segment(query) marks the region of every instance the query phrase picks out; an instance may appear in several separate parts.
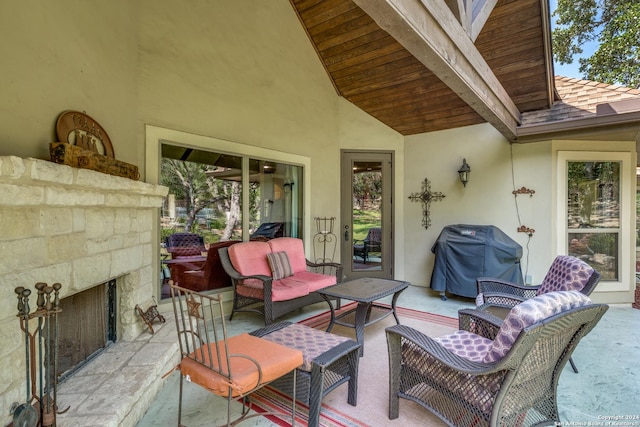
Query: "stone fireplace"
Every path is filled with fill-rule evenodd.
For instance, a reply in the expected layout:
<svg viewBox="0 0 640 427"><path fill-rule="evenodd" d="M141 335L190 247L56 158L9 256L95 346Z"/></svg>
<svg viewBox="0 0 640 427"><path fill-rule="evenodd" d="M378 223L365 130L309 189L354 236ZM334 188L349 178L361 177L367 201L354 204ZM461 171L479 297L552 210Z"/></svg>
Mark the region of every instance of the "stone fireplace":
<svg viewBox="0 0 640 427"><path fill-rule="evenodd" d="M17 301L14 289L19 286L34 290L35 283L44 282L50 285L59 282L62 286L59 297L65 298L115 279L117 291L117 341L132 341L146 328L134 310L136 305L149 306L155 289L153 264L154 244L153 234L154 224L157 220L157 209L168 191L165 187L57 164L43 160L0 156L0 245L2 257L0 264L0 279L2 286L0 297L0 375L0 424L7 425L11 420L9 416L11 403L24 402L26 393L24 361L25 357L24 338L17 319Z"/></svg>

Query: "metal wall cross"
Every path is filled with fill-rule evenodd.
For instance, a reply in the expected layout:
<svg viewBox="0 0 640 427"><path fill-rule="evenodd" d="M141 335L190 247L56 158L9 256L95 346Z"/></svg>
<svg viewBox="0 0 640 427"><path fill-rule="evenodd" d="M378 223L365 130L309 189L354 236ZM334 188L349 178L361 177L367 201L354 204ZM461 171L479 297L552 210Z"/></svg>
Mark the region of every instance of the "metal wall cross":
<svg viewBox="0 0 640 427"><path fill-rule="evenodd" d="M427 177L425 178L422 184L422 193L412 193L408 198L412 201L419 201L423 203L423 216L422 225L427 229L431 226L430 214L430 203L433 201L440 201L446 196L441 192L431 192L431 184Z"/></svg>

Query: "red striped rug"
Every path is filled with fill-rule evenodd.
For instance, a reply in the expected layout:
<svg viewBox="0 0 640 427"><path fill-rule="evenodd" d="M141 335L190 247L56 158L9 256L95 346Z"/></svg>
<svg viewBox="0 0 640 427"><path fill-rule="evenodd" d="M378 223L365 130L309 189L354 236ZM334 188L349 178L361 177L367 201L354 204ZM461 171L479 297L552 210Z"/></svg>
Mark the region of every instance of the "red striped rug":
<svg viewBox="0 0 640 427"><path fill-rule="evenodd" d="M430 413L415 403L401 399L400 417L393 421L388 419L388 361L385 328L396 323L392 315L381 321L365 328L364 356L360 359L358 379L358 403L355 407L347 404L347 383L330 392L323 400L319 424L324 427L375 427L383 425L407 426L411 425L432 426L445 426L442 422ZM439 336L457 330L458 319L400 307L396 310L402 324L410 326L430 336ZM289 427L291 423L291 401L289 397L269 387L253 394L254 409L258 412L275 412L283 414L265 416L275 425ZM308 326L324 330L329 325L330 313L326 312L299 322ZM296 407L296 425L307 426L308 406L298 403ZM355 339L355 330L336 325L331 332ZM337 315L355 307L355 302L340 308Z"/></svg>

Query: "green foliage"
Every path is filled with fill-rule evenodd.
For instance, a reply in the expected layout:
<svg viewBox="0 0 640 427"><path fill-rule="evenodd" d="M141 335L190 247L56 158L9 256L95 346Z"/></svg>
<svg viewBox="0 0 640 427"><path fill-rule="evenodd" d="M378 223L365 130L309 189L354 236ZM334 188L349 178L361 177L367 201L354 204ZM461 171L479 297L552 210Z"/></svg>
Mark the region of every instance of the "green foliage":
<svg viewBox="0 0 640 427"><path fill-rule="evenodd" d="M354 174L353 183L353 193L355 201L360 208L364 209L368 207L377 207L382 196L382 181L380 171L374 172L363 172Z"/></svg>
<svg viewBox="0 0 640 427"><path fill-rule="evenodd" d="M617 234L611 233L604 233L600 234L594 234L590 236L589 242L589 246L595 253L599 253L604 254L613 255L617 253Z"/></svg>
<svg viewBox="0 0 640 427"><path fill-rule="evenodd" d="M636 0L558 0L557 10L553 13L557 25L553 32L553 48L555 60L562 64L571 64L575 55L583 53L582 45L588 42L599 42L597 50L588 58L579 58L580 70L586 79L612 84L618 84L633 88L640 88L640 3Z"/></svg>
<svg viewBox="0 0 640 427"><path fill-rule="evenodd" d="M365 210L353 209L353 237L354 241L363 240L366 236L370 228L377 227L381 227L381 218L379 210Z"/></svg>
<svg viewBox="0 0 640 427"><path fill-rule="evenodd" d="M185 223L185 229L192 232L196 232L198 227L197 216L203 209L211 207L220 218L225 218L225 214L230 208L233 193L239 191L233 183L212 177L207 174L210 165L167 158L163 158L161 164L161 184L170 188L170 193L175 195L177 200L186 210L186 219L179 217L176 221ZM252 201L257 198L253 194L256 190L252 188Z"/></svg>
<svg viewBox="0 0 640 427"><path fill-rule="evenodd" d="M168 236L177 232L175 228L162 228L161 226L160 233L160 242L165 242Z"/></svg>

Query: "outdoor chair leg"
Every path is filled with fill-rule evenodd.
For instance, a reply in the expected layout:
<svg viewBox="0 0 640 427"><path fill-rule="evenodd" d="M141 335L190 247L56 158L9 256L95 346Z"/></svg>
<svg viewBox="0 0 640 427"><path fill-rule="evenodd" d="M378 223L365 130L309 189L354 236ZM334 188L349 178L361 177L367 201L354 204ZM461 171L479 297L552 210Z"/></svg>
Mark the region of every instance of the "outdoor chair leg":
<svg viewBox="0 0 640 427"><path fill-rule="evenodd" d="M570 364L572 368L575 373L578 373L578 370L572 358L572 356L569 360Z"/></svg>
<svg viewBox="0 0 640 427"><path fill-rule="evenodd" d="M179 388L179 396L178 417L178 427L183 427L181 423L182 404L183 392L183 375L179 372L180 377Z"/></svg>

